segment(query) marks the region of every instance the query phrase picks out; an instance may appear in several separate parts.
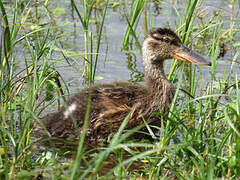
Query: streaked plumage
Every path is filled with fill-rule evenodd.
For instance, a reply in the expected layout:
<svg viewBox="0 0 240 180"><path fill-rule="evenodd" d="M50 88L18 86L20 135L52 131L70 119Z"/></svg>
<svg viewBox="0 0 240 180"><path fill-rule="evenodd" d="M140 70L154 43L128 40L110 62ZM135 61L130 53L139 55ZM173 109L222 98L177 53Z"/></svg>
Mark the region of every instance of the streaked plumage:
<svg viewBox="0 0 240 180"><path fill-rule="evenodd" d="M145 37L142 48L142 56L146 82L144 86L136 85L125 82L117 82L110 84L95 85L76 94L69 99L66 105L62 107L60 111L48 115L43 118L43 123L51 136L55 137L72 138L79 138L80 135L74 126L72 117L76 122L81 131L88 102L89 95L91 95L91 107L86 138L90 142L102 139L106 139L111 132L116 132L124 119L131 111L132 113L131 117L125 129L130 129L143 123L142 116L146 120L148 124L160 126L160 118L152 113L160 111L166 114L168 113L175 91L173 86L166 77L164 73L163 63L165 59L175 58L184 61L193 63L197 65L212 65L199 55L189 49L182 44L179 38L172 30L159 28L150 31ZM43 127L37 126L36 129L40 129Z"/></svg>

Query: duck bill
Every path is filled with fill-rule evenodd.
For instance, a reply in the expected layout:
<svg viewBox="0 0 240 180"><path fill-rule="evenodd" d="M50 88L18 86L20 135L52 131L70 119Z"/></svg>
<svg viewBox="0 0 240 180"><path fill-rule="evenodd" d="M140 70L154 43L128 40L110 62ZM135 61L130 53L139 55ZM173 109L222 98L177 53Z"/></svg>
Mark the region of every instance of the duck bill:
<svg viewBox="0 0 240 180"><path fill-rule="evenodd" d="M204 65L211 66L211 62L208 62L207 60L197 53L193 51L187 47L182 44L179 50L180 51L178 51L174 54L173 58L186 62L187 62L197 65Z"/></svg>

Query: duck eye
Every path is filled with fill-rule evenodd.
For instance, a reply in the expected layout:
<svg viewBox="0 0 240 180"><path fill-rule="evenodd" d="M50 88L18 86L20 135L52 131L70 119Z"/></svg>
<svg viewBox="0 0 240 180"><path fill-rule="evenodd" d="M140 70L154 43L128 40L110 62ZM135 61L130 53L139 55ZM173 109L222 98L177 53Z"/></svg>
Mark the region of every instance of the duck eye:
<svg viewBox="0 0 240 180"><path fill-rule="evenodd" d="M163 42L164 40L167 44L168 43L172 41L167 37L163 37Z"/></svg>

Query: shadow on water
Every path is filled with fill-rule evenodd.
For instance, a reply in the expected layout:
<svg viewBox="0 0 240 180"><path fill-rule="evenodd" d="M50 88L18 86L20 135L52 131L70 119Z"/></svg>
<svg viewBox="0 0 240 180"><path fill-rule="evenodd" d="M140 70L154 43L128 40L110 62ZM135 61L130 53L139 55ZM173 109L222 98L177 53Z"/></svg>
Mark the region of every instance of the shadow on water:
<svg viewBox="0 0 240 180"><path fill-rule="evenodd" d="M135 82L140 82L144 81L144 73L141 71L139 71L139 67L137 65L137 60L138 62L137 56L133 53L126 53L127 58L128 62L128 68L130 72L130 77L129 81L132 82L137 83Z"/></svg>

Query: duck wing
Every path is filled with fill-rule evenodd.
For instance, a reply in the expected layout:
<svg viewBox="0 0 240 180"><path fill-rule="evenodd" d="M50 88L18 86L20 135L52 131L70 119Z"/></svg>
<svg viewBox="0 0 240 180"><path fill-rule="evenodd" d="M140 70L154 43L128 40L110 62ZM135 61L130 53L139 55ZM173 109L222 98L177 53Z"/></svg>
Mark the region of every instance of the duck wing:
<svg viewBox="0 0 240 180"><path fill-rule="evenodd" d="M82 129L83 124L86 112L88 102L88 98L91 98L90 111L88 122L88 127L86 137L92 141L93 140L105 138L107 136L112 132L116 132L124 119L130 112L135 111L132 115L131 119L128 123L126 128L135 127L143 121L139 118L141 113L140 108L141 101L144 102L144 99L147 99L148 91L145 87L128 83L122 82L117 82L113 84L106 84L93 86L80 92L69 98L67 102L58 112L52 113L44 117L42 121L45 127L51 136L55 137L74 138L78 138Z"/></svg>

